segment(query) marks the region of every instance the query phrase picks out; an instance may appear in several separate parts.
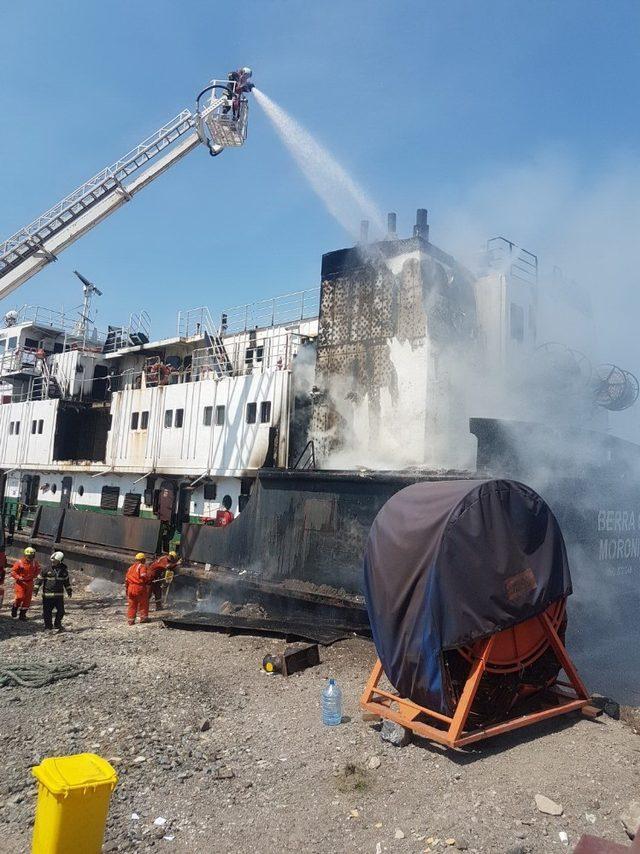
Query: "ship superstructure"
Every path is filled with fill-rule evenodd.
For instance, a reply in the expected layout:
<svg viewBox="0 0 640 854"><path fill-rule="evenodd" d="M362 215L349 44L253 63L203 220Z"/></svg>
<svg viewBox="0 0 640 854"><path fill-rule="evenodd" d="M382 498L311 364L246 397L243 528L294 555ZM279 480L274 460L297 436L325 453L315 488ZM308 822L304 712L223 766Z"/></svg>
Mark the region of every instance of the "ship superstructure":
<svg viewBox="0 0 640 854"><path fill-rule="evenodd" d="M0 413L0 466L5 472L5 511L32 510L40 503L137 515L155 515L174 527L186 521L213 517L228 494L235 512L242 509L256 471L264 466L286 466L289 462L292 370L300 347L313 341L317 333L318 288L226 310L215 325L207 307L178 312L175 336L151 341L151 321L145 311L131 316L127 322L101 331L86 325L79 336L77 319L35 306L9 313L0 332L0 381L3 385Z"/></svg>
<svg viewBox="0 0 640 854"><path fill-rule="evenodd" d="M639 393L636 378L618 367L593 368L586 357L562 345L541 343L538 328L538 268L536 256L502 238L490 240L475 273L430 242L425 210L419 210L413 237L401 238L391 229L385 240L325 254L320 287L222 311L215 321L206 306L179 312L174 336L158 340L152 338L150 317L144 310L100 332L89 322L86 302L77 318L30 306L7 314L0 335L0 383L4 384L0 414L0 469L4 470L5 514L17 516L42 504L158 518L178 535L183 523L213 519L226 498L236 514L244 509L258 470L294 468L475 470L478 438L498 419L520 448L531 450L537 461L551 450L529 440L523 443L516 422L536 423L550 429L606 430L608 413L631 405ZM570 454L563 450L566 468L571 468ZM577 455L574 466L584 466L584 456Z"/></svg>

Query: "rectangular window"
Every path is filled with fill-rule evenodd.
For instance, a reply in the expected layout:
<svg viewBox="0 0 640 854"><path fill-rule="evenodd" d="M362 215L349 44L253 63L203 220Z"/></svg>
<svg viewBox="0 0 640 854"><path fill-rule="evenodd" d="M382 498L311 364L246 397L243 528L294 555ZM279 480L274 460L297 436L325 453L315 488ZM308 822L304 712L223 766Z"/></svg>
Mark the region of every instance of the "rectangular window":
<svg viewBox="0 0 640 854"><path fill-rule="evenodd" d="M212 422L212 418L213 408L212 406L205 406L203 413L203 426L211 426Z"/></svg>
<svg viewBox="0 0 640 854"><path fill-rule="evenodd" d="M0 338L0 354L4 353L6 346L7 342L5 338Z"/></svg>
<svg viewBox="0 0 640 854"><path fill-rule="evenodd" d="M221 405L216 407L216 426L220 426L224 425L225 421L225 405Z"/></svg>
<svg viewBox="0 0 640 854"><path fill-rule="evenodd" d="M32 434L35 434L37 429L37 420L33 420L32 422L31 431Z"/></svg>
<svg viewBox="0 0 640 854"><path fill-rule="evenodd" d="M107 510L117 510L120 490L120 487L110 486L102 486L100 508Z"/></svg>
<svg viewBox="0 0 640 854"><path fill-rule="evenodd" d="M13 336L8 339L7 346L7 350L12 350L16 348L17 344L17 337Z"/></svg>
<svg viewBox="0 0 640 854"><path fill-rule="evenodd" d="M166 410L164 416L164 428L171 428L173 424L173 410Z"/></svg>
<svg viewBox="0 0 640 854"><path fill-rule="evenodd" d="M176 409L175 414L175 422L174 426L177 428L182 428L183 424L184 410L182 409Z"/></svg>
<svg viewBox="0 0 640 854"><path fill-rule="evenodd" d="M28 349L34 350L38 349L38 340L26 337L24 343L25 348Z"/></svg>
<svg viewBox="0 0 640 854"><path fill-rule="evenodd" d="M271 417L271 401L262 401L260 409L260 419L261 423L270 423Z"/></svg>
<svg viewBox="0 0 640 854"><path fill-rule="evenodd" d="M524 313L523 308L514 303L511 303L510 308L510 322L511 338L520 342L524 341Z"/></svg>
<svg viewBox="0 0 640 854"><path fill-rule="evenodd" d="M37 430L38 434L42 434L43 432L43 427L44 423L43 419L40 419L38 422L38 428Z"/></svg>
<svg viewBox="0 0 640 854"><path fill-rule="evenodd" d="M149 411L142 411L141 414L140 430L147 430L148 428L149 415Z"/></svg>
<svg viewBox="0 0 640 854"><path fill-rule="evenodd" d="M246 422L249 424L255 424L257 415L257 403L253 402L247 404L246 409Z"/></svg>
<svg viewBox="0 0 640 854"><path fill-rule="evenodd" d="M20 431L20 421L16 421L15 424L15 434L18 435L19 435Z"/></svg>
<svg viewBox="0 0 640 854"><path fill-rule="evenodd" d="M216 483L204 483L204 499L208 501L216 500L217 494L217 487Z"/></svg>
<svg viewBox="0 0 640 854"><path fill-rule="evenodd" d="M9 427L9 434L12 435L14 434L15 426L15 422L10 422Z"/></svg>
<svg viewBox="0 0 640 854"><path fill-rule="evenodd" d="M136 430L138 429L139 419L139 413L134 411L131 415L131 430Z"/></svg>

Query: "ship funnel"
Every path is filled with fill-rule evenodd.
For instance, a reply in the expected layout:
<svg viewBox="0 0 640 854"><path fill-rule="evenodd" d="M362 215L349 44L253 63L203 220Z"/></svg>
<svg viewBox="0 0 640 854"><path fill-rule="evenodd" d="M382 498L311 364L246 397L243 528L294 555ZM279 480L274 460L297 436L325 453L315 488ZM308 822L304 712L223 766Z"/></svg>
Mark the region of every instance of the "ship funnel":
<svg viewBox="0 0 640 854"><path fill-rule="evenodd" d="M428 213L427 209L418 209L416 216L416 223L414 227L414 237L420 237L427 241L429 240L429 236Z"/></svg>
<svg viewBox="0 0 640 854"><path fill-rule="evenodd" d="M387 230L389 239L395 239L397 235L397 217L395 212L389 212L387 216Z"/></svg>

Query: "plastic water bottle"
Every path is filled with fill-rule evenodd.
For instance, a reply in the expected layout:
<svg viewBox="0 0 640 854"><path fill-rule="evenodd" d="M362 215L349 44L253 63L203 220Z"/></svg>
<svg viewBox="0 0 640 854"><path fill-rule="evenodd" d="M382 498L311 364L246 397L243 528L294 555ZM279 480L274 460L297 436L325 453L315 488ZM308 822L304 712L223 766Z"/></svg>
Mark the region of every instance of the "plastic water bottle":
<svg viewBox="0 0 640 854"><path fill-rule="evenodd" d="M341 690L334 679L330 678L322 694L322 719L324 724L328 726L335 726L341 723L342 717L342 695Z"/></svg>

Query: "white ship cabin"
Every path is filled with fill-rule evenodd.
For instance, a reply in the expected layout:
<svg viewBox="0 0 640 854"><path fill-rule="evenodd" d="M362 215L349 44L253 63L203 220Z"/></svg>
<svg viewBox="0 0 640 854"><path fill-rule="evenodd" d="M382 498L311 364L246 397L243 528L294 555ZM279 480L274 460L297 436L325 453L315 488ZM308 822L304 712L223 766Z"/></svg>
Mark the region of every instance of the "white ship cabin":
<svg viewBox="0 0 640 854"><path fill-rule="evenodd" d="M529 359L538 344L538 260L536 256L501 236L488 240L486 252L480 260L480 274L475 283L477 320L481 343L485 356L486 364L494 369L505 369L520 361Z"/></svg>
<svg viewBox="0 0 640 854"><path fill-rule="evenodd" d="M207 307L179 312L175 336L152 341L150 319L145 312L131 316L128 323L99 332L92 325L40 307L26 306L7 315L0 336L0 458L6 515L34 512L38 504L58 504L83 509L157 517L177 528L182 522L213 518L228 495L234 515L243 509L258 468L285 466L289 463L292 371L299 349L317 337L319 288L226 310L215 324Z"/></svg>

